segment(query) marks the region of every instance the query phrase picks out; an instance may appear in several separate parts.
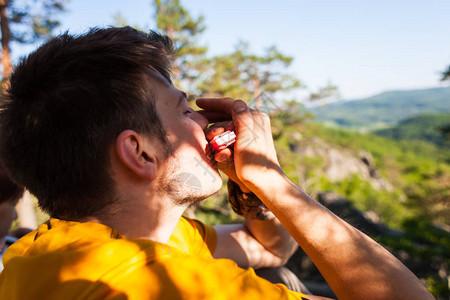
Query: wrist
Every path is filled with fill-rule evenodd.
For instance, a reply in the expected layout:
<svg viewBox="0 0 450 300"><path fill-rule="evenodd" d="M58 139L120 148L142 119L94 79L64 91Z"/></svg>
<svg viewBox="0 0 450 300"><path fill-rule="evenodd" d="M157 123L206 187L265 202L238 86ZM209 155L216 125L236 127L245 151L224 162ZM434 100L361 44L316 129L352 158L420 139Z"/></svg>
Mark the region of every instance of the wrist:
<svg viewBox="0 0 450 300"><path fill-rule="evenodd" d="M291 181L284 173L273 172L269 177L268 175L268 180L261 184L251 186L250 188L255 194L277 217L279 213L288 213L295 207L300 207L307 208L312 205L315 206L319 204L315 201L300 188Z"/></svg>
<svg viewBox="0 0 450 300"><path fill-rule="evenodd" d="M275 194L280 192L280 188L292 184L292 183L289 179L284 173L281 168L271 168L257 173L257 175L248 180L242 180L245 185L254 193L258 195L259 198L261 194Z"/></svg>

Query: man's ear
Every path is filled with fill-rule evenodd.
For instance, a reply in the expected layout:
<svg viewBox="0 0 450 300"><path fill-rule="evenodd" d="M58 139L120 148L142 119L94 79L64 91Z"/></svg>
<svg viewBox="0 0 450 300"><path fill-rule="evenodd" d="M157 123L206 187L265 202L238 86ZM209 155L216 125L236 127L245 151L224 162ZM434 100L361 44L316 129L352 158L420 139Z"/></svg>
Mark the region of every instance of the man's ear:
<svg viewBox="0 0 450 300"><path fill-rule="evenodd" d="M149 180L154 180L157 175L157 162L155 149L151 147L150 143L139 134L132 130L126 130L121 132L116 139L115 149L120 160L129 170L137 175L137 176L145 178Z"/></svg>

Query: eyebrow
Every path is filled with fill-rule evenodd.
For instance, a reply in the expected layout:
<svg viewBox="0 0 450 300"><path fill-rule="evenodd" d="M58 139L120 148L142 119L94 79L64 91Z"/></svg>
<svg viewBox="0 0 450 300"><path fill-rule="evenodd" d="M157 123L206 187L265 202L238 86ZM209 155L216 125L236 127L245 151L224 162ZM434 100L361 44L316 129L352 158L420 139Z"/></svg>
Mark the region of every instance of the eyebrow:
<svg viewBox="0 0 450 300"><path fill-rule="evenodd" d="M178 100L178 102L176 106L177 108L183 103L186 98L187 100L187 94L185 92L181 91L180 92L180 96Z"/></svg>

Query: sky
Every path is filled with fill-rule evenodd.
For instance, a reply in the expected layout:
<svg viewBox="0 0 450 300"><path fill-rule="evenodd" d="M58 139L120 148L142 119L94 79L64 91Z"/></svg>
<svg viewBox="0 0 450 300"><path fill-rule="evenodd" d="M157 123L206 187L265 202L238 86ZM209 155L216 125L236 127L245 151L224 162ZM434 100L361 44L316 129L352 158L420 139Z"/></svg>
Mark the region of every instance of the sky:
<svg viewBox="0 0 450 300"><path fill-rule="evenodd" d="M371 96L385 91L415 89L449 86L440 81L441 74L450 64L450 0L340 0L317 0L313 1L295 0L260 1L252 0L229 0L225 1L203 0L180 0L186 9L194 16L204 15L206 28L199 41L208 47L210 55L230 53L239 40L249 41L251 51L261 53L274 44L283 54L294 57L292 65L287 71L298 78L307 87L298 94L298 98L306 97L304 91L314 91L330 82L338 87L343 99L356 99ZM71 0L67 6L67 12L61 17L62 25L59 32L84 33L89 27L110 25L118 13L132 25L145 29L155 29L154 12L151 0ZM16 52L25 55L29 47L22 47Z"/></svg>

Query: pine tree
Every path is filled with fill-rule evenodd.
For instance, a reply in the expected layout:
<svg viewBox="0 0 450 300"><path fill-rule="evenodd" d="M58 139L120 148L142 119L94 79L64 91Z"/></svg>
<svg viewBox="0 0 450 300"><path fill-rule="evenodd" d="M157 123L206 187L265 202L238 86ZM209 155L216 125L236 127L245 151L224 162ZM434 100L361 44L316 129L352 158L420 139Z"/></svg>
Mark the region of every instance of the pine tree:
<svg viewBox="0 0 450 300"><path fill-rule="evenodd" d="M174 83L184 89L191 93L195 93L191 88L194 82L197 78L201 70L199 62L207 51L207 47L198 45L197 38L205 29L204 17L200 16L196 18L192 17L188 11L181 5L179 0L154 0L155 10L155 17L158 30L167 35L174 41L176 48L176 60L174 65L173 72L175 78Z"/></svg>
<svg viewBox="0 0 450 300"><path fill-rule="evenodd" d="M206 69L197 88L202 91L204 96L224 96L224 95L249 101L254 99L256 108L261 108L263 95L267 98L272 98L276 92L285 92L301 86L301 82L285 70L291 65L293 58L283 54L274 46L267 49L263 55L259 56L250 52L248 43L240 41L237 45L233 53L219 56L204 60L203 64Z"/></svg>
<svg viewBox="0 0 450 300"><path fill-rule="evenodd" d="M330 82L328 82L326 86L318 88L317 92L312 92L309 97L310 102L311 101L316 101L321 99L328 98L339 99L340 95L338 87Z"/></svg>
<svg viewBox="0 0 450 300"><path fill-rule="evenodd" d="M450 66L449 66L446 71L442 72L442 76L441 81L450 81Z"/></svg>
<svg viewBox="0 0 450 300"><path fill-rule="evenodd" d="M1 34L2 56L1 61L3 69L3 84L5 84L12 70L10 42L16 42L22 44L29 44L34 43L42 39L46 39L50 37L52 32L61 23L53 17L58 13L64 11L64 5L66 0L47 0L41 1L25 0L21 1L9 0L0 0L0 18Z"/></svg>

